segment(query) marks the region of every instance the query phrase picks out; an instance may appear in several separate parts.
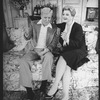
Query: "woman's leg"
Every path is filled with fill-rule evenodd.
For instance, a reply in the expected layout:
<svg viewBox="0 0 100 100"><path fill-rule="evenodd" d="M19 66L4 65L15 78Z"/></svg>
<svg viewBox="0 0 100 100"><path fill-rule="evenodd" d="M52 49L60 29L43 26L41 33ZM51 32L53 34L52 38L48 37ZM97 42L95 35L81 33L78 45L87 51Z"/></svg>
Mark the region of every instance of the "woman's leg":
<svg viewBox="0 0 100 100"><path fill-rule="evenodd" d="M66 67L66 62L63 58L62 56L61 56L58 61L56 69L56 75L55 80L52 87L51 88L48 93L48 95L52 96L50 95L52 95L57 91L58 85L65 71Z"/></svg>
<svg viewBox="0 0 100 100"><path fill-rule="evenodd" d="M64 95L62 100L68 100L69 96L69 88L71 75L71 69L67 64L66 69L66 70L63 76L62 82L63 80L63 86L62 84L63 88L63 93Z"/></svg>

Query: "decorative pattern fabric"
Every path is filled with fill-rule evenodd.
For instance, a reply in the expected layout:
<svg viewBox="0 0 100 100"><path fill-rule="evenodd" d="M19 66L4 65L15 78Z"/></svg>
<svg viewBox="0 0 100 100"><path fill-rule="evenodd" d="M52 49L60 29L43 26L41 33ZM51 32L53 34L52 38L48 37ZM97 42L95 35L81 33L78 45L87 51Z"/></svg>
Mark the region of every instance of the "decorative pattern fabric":
<svg viewBox="0 0 100 100"><path fill-rule="evenodd" d="M80 67L79 67L77 71L73 71L72 74L71 84L71 86L72 84L75 89L78 88L82 88L90 86L98 86L98 55L96 54L92 54L87 57L91 60L87 63L86 63ZM5 53L3 56L3 81L4 91L5 89L8 90L18 90L20 89L19 84L19 69L20 67L17 60L23 55L22 52L8 51L10 52ZM33 80L37 81L41 81L41 73L42 75L41 68L42 67L39 63L37 66L32 66L32 72ZM59 85L59 88L62 88L61 82Z"/></svg>
<svg viewBox="0 0 100 100"><path fill-rule="evenodd" d="M98 37L98 27L96 26L89 26L85 25L84 24L83 29L85 33L85 36L87 48L88 50L88 54L95 53L96 53L96 50L95 49Z"/></svg>
<svg viewBox="0 0 100 100"><path fill-rule="evenodd" d="M89 27L85 26L83 26L83 28L85 31L86 42L88 49L88 57L90 61L84 64L80 67L79 67L77 71L73 71L72 74L70 88L70 95L74 95L73 99L76 100L90 100L89 98L93 95L91 94L95 94L95 91L90 92L89 89L89 88L93 89L93 87L97 87L96 88L99 86L98 83L99 79L98 78L98 53L97 55L95 49L97 37L98 32L94 29L97 27L91 28L93 29L92 31L88 31L90 26ZM18 63L18 60L25 52L21 50L26 46L27 42L21 38L21 34L23 34L23 33L22 29L16 29L18 30L13 29L15 30L11 30L11 39L16 42L16 47L9 51L3 54L3 90L15 91L24 90L25 92L25 88L24 87L19 85L19 69L20 67ZM41 68L42 66L39 64L37 64L37 66L32 66L33 85L33 89L39 88L41 83L41 73L42 75ZM60 81L59 85L59 89L62 89L62 84ZM56 68L55 69L55 64L51 72L54 72ZM20 37L24 43L18 41ZM82 95L80 96L80 98L78 94ZM89 36L93 35L92 36L92 37ZM77 99L75 97L76 95ZM85 92L85 96L84 94ZM88 92L88 96L87 94ZM52 86L52 83L51 84Z"/></svg>
<svg viewBox="0 0 100 100"><path fill-rule="evenodd" d="M13 27L10 31L10 35L9 33L10 37L10 39L15 42L14 43L16 46L12 49L15 51L20 51L25 48L26 45L28 41L25 40L24 35L25 31L24 27L20 27L19 29L14 29Z"/></svg>

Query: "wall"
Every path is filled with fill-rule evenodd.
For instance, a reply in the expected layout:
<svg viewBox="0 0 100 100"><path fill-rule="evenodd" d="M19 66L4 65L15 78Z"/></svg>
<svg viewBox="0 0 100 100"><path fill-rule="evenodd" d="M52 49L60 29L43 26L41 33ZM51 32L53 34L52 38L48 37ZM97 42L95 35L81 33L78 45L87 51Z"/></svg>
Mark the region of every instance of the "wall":
<svg viewBox="0 0 100 100"><path fill-rule="evenodd" d="M86 16L86 8L87 0L44 0L46 5L48 3L50 3L48 2L56 4L58 8L57 9L57 23L63 22L62 21L62 8L66 5L71 5L75 7L77 13L75 17L75 19L78 23L83 24L85 22ZM8 27L13 27L14 25L13 18L19 15L19 11L18 11L11 6L9 2L9 0L3 0L3 4L5 19L7 28ZM36 5L37 1L42 1L40 0L30 0L31 2L31 12L33 12L34 8Z"/></svg>
<svg viewBox="0 0 100 100"><path fill-rule="evenodd" d="M98 22L94 22L86 21L86 17L87 7L87 1L89 0L57 0L58 2L58 6L57 19L57 23L62 22L62 16L61 18L62 14L61 16L62 12L62 8L67 5L71 5L71 6L75 7L76 11L75 21L81 24L85 24L84 23L91 25L90 24L98 25ZM99 1L97 0L93 1L96 3Z"/></svg>
<svg viewBox="0 0 100 100"><path fill-rule="evenodd" d="M61 7L59 9L62 9L62 7L66 6L66 5L70 5L73 6L76 9L76 16L75 17L75 21L79 23L82 23L83 20L84 20L85 17L85 6L84 5L85 5L87 0L62 0L62 6L58 6L58 7ZM64 21L62 19L58 21L61 22ZM63 13L59 10L59 13ZM57 0L60 1L60 0ZM61 15L60 16L61 16ZM84 15L84 16L83 15ZM61 18L61 17L60 17Z"/></svg>
<svg viewBox="0 0 100 100"><path fill-rule="evenodd" d="M83 10L82 10L82 21L81 22L82 22L82 24L95 25L98 26L98 20L97 21L95 20L95 21L88 21L86 20L86 13L87 13L87 5L91 7L98 8L98 0L90 0L90 2L88 3L89 0L83 0L83 8L82 8ZM88 4L89 4L89 5Z"/></svg>
<svg viewBox="0 0 100 100"><path fill-rule="evenodd" d="M14 27L14 19L15 17L19 17L19 9L18 11L15 7L11 6L11 11L12 15L13 25Z"/></svg>
<svg viewBox="0 0 100 100"><path fill-rule="evenodd" d="M10 3L10 0L3 0L3 7L4 15L6 26L7 27L14 27L14 22L13 18L17 16L19 16L19 11L13 7Z"/></svg>

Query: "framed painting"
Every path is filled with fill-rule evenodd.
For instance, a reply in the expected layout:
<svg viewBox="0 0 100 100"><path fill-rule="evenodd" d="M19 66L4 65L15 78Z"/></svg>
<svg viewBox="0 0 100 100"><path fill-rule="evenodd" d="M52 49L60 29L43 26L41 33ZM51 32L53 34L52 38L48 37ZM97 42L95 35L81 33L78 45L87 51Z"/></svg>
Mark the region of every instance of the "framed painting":
<svg viewBox="0 0 100 100"><path fill-rule="evenodd" d="M87 8L86 19L86 20L91 21L98 21L98 8Z"/></svg>

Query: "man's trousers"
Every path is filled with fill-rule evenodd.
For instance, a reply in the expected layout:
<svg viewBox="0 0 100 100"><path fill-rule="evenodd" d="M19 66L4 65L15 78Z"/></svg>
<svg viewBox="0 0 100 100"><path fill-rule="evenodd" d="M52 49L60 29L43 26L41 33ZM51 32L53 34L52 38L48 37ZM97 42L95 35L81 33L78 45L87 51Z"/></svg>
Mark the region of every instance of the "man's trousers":
<svg viewBox="0 0 100 100"><path fill-rule="evenodd" d="M32 87L32 75L30 62L35 61L33 60L34 54L34 53L30 51L30 52L26 54L21 58L19 59L20 69L20 77L19 82L22 86L27 87ZM44 57L42 64L42 80L52 80L51 69L52 69L53 61L53 56L51 52L49 52L45 54Z"/></svg>

